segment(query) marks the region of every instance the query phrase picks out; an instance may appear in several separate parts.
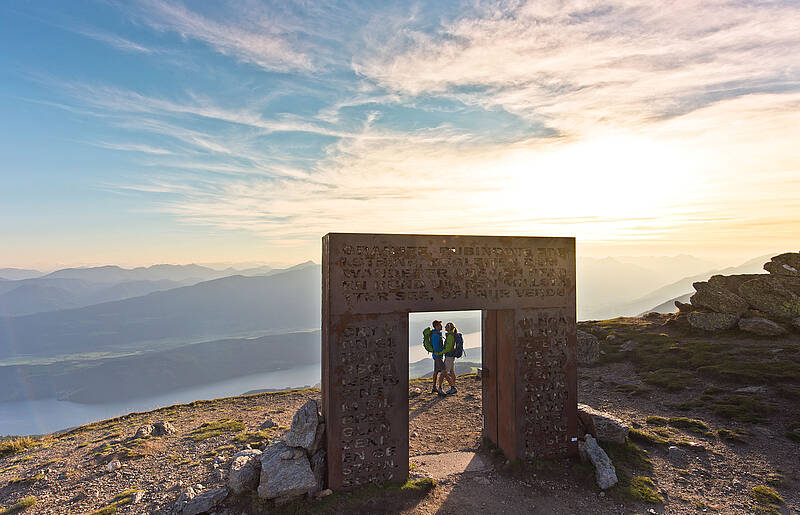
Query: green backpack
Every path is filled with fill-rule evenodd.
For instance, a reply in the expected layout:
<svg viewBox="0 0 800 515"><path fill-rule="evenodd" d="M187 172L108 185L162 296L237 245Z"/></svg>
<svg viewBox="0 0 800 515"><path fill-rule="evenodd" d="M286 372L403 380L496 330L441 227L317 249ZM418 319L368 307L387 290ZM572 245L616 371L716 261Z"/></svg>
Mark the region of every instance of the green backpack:
<svg viewBox="0 0 800 515"><path fill-rule="evenodd" d="M426 351L431 353L434 351L433 346L431 342L431 336L433 331L429 326L423 330L423 345Z"/></svg>

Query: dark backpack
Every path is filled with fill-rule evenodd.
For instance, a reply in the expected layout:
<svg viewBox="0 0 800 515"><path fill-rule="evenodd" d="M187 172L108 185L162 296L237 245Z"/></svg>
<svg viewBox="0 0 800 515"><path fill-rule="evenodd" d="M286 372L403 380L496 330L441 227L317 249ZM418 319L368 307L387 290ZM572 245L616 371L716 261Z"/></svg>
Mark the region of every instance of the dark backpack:
<svg viewBox="0 0 800 515"><path fill-rule="evenodd" d="M457 358L461 358L464 353L463 338L461 332L455 334L455 339L454 356Z"/></svg>

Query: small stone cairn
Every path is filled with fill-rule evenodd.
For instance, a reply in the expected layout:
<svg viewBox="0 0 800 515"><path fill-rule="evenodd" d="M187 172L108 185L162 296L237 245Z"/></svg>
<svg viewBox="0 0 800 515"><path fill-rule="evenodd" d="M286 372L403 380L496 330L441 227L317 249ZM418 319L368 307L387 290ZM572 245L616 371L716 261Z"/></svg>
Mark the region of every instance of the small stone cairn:
<svg viewBox="0 0 800 515"><path fill-rule="evenodd" d="M704 331L715 332L729 330L734 328L762 336L777 336L784 335L791 331L800 332L800 253L785 253L773 257L763 267L769 274L714 275L707 281L693 283L696 292L690 297L690 304L675 302L679 310L678 317L685 317L691 326Z"/></svg>

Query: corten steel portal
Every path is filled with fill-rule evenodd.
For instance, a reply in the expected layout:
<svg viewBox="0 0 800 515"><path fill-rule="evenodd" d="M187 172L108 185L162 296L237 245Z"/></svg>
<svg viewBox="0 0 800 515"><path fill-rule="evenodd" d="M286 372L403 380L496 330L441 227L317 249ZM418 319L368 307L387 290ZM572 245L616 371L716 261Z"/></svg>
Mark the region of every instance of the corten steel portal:
<svg viewBox="0 0 800 515"><path fill-rule="evenodd" d="M408 313L430 311L482 310L483 401L484 435L497 444L509 459L564 456L576 453L577 421L575 274L575 239L569 238L359 234L330 233L323 238L322 377L323 412L327 423L328 474L330 489L341 490L369 483L404 482L408 475Z"/></svg>

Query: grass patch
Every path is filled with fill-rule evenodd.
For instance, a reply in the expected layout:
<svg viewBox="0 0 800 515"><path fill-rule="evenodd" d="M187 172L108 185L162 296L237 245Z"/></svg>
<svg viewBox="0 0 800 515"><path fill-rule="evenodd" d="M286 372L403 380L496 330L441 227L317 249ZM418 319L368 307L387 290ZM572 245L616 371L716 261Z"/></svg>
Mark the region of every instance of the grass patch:
<svg viewBox="0 0 800 515"><path fill-rule="evenodd" d="M221 435L227 432L239 432L245 429L244 425L241 421L224 418L217 421L205 423L196 429L188 433L187 437L195 441L200 441Z"/></svg>
<svg viewBox="0 0 800 515"><path fill-rule="evenodd" d="M639 430L632 427L629 431L628 436L631 440L646 444L655 445L665 444L668 443L668 440L656 434L646 431Z"/></svg>
<svg viewBox="0 0 800 515"><path fill-rule="evenodd" d="M705 435L710 432L710 428L703 421L696 419L692 419L685 417L672 417L668 419L668 425L675 428L683 429L690 432Z"/></svg>
<svg viewBox="0 0 800 515"><path fill-rule="evenodd" d="M36 503L36 498L33 496L28 496L23 498L18 501L13 505L6 508L0 507L0 515L12 514L21 512L32 506Z"/></svg>
<svg viewBox="0 0 800 515"><path fill-rule="evenodd" d="M250 432L243 432L234 436L232 439L236 442L254 445L260 445L264 443L268 443L274 434L276 428L270 428L265 430Z"/></svg>
<svg viewBox="0 0 800 515"><path fill-rule="evenodd" d="M771 473L766 475L765 482L770 485L779 486L783 484L784 480L784 476L779 473Z"/></svg>
<svg viewBox="0 0 800 515"><path fill-rule="evenodd" d="M758 423L763 422L768 415L774 411L774 408L750 396L733 394L721 399L713 401L712 406L715 413L726 418L749 423Z"/></svg>
<svg viewBox="0 0 800 515"><path fill-rule="evenodd" d="M783 499L774 488L766 485L758 485L760 486L753 487L750 494L753 499L761 506L771 508L777 508L778 505L783 503Z"/></svg>
<svg viewBox="0 0 800 515"><path fill-rule="evenodd" d="M646 418L646 422L648 425L661 426L668 426L669 421L666 417L656 416L649 416Z"/></svg>
<svg viewBox="0 0 800 515"><path fill-rule="evenodd" d="M13 438L0 441L0 458L4 458L39 446L41 443L41 439L35 439L27 436L23 437Z"/></svg>
<svg viewBox="0 0 800 515"><path fill-rule="evenodd" d="M644 476L635 476L630 479L629 490L630 496L635 499L652 504L656 504L664 502L662 496L658 493L658 489L650 477Z"/></svg>
<svg viewBox="0 0 800 515"><path fill-rule="evenodd" d="M695 382L695 377L692 373L677 369L660 369L651 371L644 376L644 381L649 384L671 391L679 391L693 386Z"/></svg>
<svg viewBox="0 0 800 515"><path fill-rule="evenodd" d="M88 515L107 515L116 513L118 507L133 502L133 495L139 491L139 489L129 489L119 493L112 499L110 504L92 512Z"/></svg>
<svg viewBox="0 0 800 515"><path fill-rule="evenodd" d="M45 475L42 471L41 473L31 476L24 477L20 478L16 478L9 481L8 485L15 484L29 484L44 478Z"/></svg>
<svg viewBox="0 0 800 515"><path fill-rule="evenodd" d="M15 469L19 468L20 465L19 464L15 464L3 469L0 469L0 473L4 473Z"/></svg>
<svg viewBox="0 0 800 515"><path fill-rule="evenodd" d="M616 467L622 467L631 470L641 470L651 472L653 467L652 461L647 451L630 442L621 444L610 442L603 442L601 445L613 462Z"/></svg>
<svg viewBox="0 0 800 515"><path fill-rule="evenodd" d="M631 395L640 395L651 392L652 390L651 388L644 386L632 384L623 384L616 387L616 391L622 393L627 393Z"/></svg>

